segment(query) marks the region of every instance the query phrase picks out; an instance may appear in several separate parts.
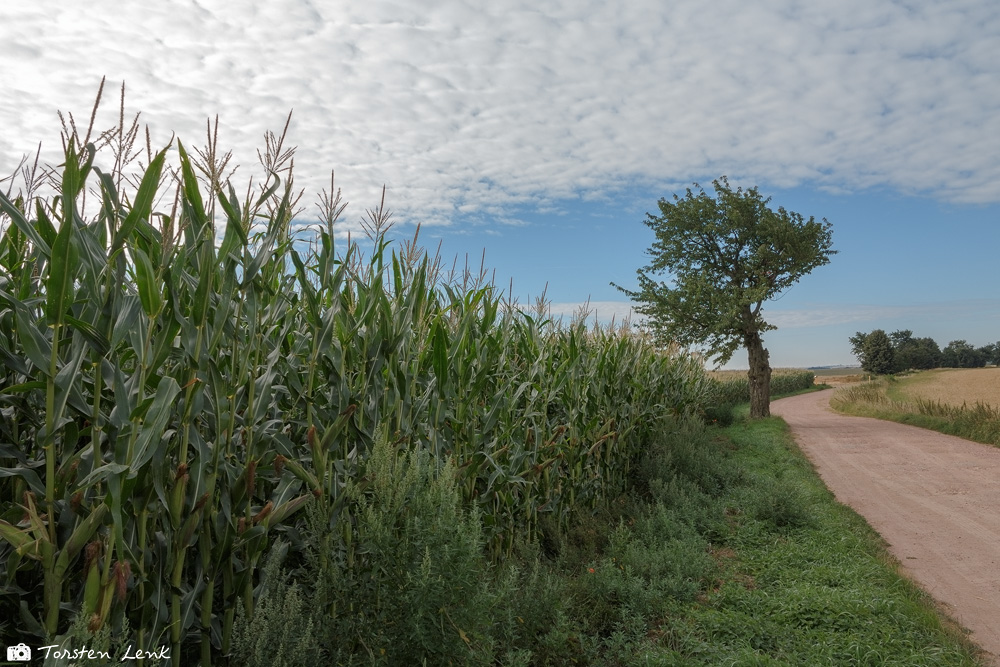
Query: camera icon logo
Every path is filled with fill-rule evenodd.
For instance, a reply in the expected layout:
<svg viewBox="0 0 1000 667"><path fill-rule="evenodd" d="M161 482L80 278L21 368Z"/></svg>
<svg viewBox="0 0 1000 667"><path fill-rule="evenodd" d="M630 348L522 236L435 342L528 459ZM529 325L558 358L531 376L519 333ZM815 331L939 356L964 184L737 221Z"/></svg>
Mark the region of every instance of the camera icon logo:
<svg viewBox="0 0 1000 667"><path fill-rule="evenodd" d="M13 646L6 647L7 661L12 662L28 662L31 660L32 652L30 647L23 643Z"/></svg>

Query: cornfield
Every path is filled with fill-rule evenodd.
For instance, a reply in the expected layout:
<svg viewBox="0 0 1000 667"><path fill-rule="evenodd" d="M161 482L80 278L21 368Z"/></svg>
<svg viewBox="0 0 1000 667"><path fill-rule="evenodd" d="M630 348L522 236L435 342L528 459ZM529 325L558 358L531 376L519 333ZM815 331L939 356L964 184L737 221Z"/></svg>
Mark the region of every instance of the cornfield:
<svg viewBox="0 0 1000 667"><path fill-rule="evenodd" d="M715 402L719 405L728 405L749 401L750 390L749 380L745 372L731 371L715 372L713 381L716 387L716 395ZM771 379L771 396L779 395L810 388L814 385L815 375L810 371L795 369L774 369Z"/></svg>
<svg viewBox="0 0 1000 667"><path fill-rule="evenodd" d="M481 516L489 557L502 559L520 539L531 539L544 515L560 526L625 488L632 463L654 432L703 407L713 391L697 360L658 348L626 330L556 325L520 310L486 281L445 277L440 264L413 243L395 246L383 235L384 209L371 212L374 248L365 256L357 244L336 239L335 226L345 206L332 190L321 197L320 222L303 231L293 224L298 200L284 140L269 134L262 159L269 178L242 197L213 167L214 145L190 155L179 141L157 152L134 174L121 158L107 171L95 165L102 143L82 140L74 130L66 138L65 163L51 175L57 193L47 199L28 192L0 194L0 538L0 633L8 645L32 636L51 644L66 642L72 622L129 635L138 651L169 645L173 664L217 664L229 655L236 606L252 614L258 571L275 538L293 534L306 506L322 502L349 563L360 516L348 486L365 491L367 456L380 437L399 450L422 450L454 467L464 502Z"/></svg>

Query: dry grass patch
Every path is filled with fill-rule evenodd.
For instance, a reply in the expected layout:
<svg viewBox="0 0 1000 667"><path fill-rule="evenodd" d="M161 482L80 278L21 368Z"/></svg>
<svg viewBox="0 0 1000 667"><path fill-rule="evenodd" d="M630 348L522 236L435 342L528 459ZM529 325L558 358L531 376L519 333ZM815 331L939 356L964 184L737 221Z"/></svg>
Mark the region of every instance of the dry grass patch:
<svg viewBox="0 0 1000 667"><path fill-rule="evenodd" d="M902 380L899 389L905 396L912 398L921 398L950 405L959 406L966 404L970 406L978 402L1000 408L1000 368L978 368L976 369L938 369L922 372Z"/></svg>
<svg viewBox="0 0 1000 667"><path fill-rule="evenodd" d="M949 402L916 394L910 390L915 382L918 386L924 380L922 376L933 379L937 376L947 374L953 371L937 371L924 373L901 380L891 376L879 378L872 382L864 382L839 388L831 399L830 405L838 411L859 416L880 418L930 429L987 444L1000 446L1000 406L984 402L981 395L972 402ZM984 378L991 377L980 370L976 373ZM956 396L950 396L951 401L956 401Z"/></svg>

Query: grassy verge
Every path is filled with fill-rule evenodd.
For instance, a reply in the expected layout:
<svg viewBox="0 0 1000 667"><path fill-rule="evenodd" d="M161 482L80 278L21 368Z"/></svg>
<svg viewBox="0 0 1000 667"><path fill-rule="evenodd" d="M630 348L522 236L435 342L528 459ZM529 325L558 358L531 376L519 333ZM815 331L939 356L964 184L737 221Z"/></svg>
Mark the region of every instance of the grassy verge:
<svg viewBox="0 0 1000 667"><path fill-rule="evenodd" d="M1000 409L983 403L952 405L925 398L908 396L901 385L905 382L893 377L883 377L874 381L842 388L832 398L831 407L846 414L878 418L921 427L991 445L1000 446Z"/></svg>
<svg viewBox="0 0 1000 667"><path fill-rule="evenodd" d="M748 482L726 494L729 531L724 545L715 551L724 569L719 581L701 604L690 608L688 641L693 664L902 664L912 665L975 664L970 648L938 619L930 600L898 573L880 538L857 514L834 500L790 438L785 424L779 418L735 425L724 431L735 449L730 462L742 470Z"/></svg>
<svg viewBox="0 0 1000 667"><path fill-rule="evenodd" d="M473 517L458 510L453 500L438 512L441 497L448 497L448 472L414 486L408 503L435 516L434 544L422 538L417 549L379 542L380 562L398 565L398 570L350 579L347 569L325 576L297 571L326 600L348 593L344 602L382 604L353 611L362 615L348 627L332 627L328 618L290 618L288 609L307 615L309 600L290 606L288 599L262 603L264 609L280 609L273 626L316 628L317 644L298 648L301 655L329 657L336 664L398 664L420 658L431 664L578 665L814 665L829 664L976 665L975 649L938 617L930 599L901 576L878 535L854 512L836 502L791 440L786 425L777 418L713 429L689 422L664 435L637 465L631 492L582 517L565 533L548 523L538 541L520 546L514 559L489 567L476 555ZM260 663L245 654L237 657L245 665L274 664L276 642L262 646ZM372 521L393 520L396 511L373 500ZM268 637L267 629L258 627L246 637ZM391 593L378 603L374 587ZM446 643L451 642L447 655L435 652ZM417 511L414 528L424 522Z"/></svg>
<svg viewBox="0 0 1000 667"><path fill-rule="evenodd" d="M698 470L698 491L655 497L642 513L677 512L695 527L714 568L693 601L678 604L667 615L630 628L634 644L622 641L629 635L624 625L619 631L613 651L602 656L610 664L688 665L749 664L871 664L940 665L976 664L969 646L937 618L930 600L900 575L877 534L854 512L836 502L793 443L782 420L735 423L702 447L712 452L699 465L685 464L684 470ZM606 557L598 565L606 570L616 564ZM674 488L682 478L674 475L665 488ZM713 495L713 480L725 489ZM714 521L722 508L723 526ZM709 469L709 459L722 463Z"/></svg>

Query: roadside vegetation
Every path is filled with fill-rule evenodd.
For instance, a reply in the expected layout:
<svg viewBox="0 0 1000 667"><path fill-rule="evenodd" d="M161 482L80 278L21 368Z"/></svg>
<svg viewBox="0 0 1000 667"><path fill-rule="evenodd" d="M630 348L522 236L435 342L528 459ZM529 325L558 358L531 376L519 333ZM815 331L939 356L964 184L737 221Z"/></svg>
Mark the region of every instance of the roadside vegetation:
<svg viewBox="0 0 1000 667"><path fill-rule="evenodd" d="M876 535L826 491L778 419L746 420L749 407L732 408L727 429L704 423L718 391L697 360L636 331L556 324L521 309L479 274L449 273L413 241L392 244L384 205L367 212L368 247L343 241L336 228L344 207L334 187L320 198L318 222L306 230L292 226L300 211L285 136L268 134L261 155L264 180L241 197L224 177L227 160L211 133L204 149L138 147L122 112L123 126L103 134L67 128L65 164L39 175L27 168L20 192L8 185L0 199L0 641L95 651L167 654L172 665L500 665L882 664L973 665L972 649L941 625L928 600L897 574Z"/></svg>
<svg viewBox="0 0 1000 667"><path fill-rule="evenodd" d="M715 389L711 403L706 410L709 420L724 426L732 423L741 406L750 400L751 389L748 371L711 371L709 375ZM772 371L770 382L771 397L789 395L815 388L815 374L811 371L800 369L778 369Z"/></svg>
<svg viewBox="0 0 1000 667"><path fill-rule="evenodd" d="M854 512L836 502L794 445L781 419L747 421L748 404L742 405L740 421L724 430L687 420L659 437L638 463L629 491L575 520L565 534L545 529L537 541L521 544L512 559L489 566L474 546L476 529L448 498L449 471L430 472L430 483L413 489L413 505L430 513L422 522L448 528L435 533L452 536L449 565L427 586L425 571L413 572L414 553L399 559L402 541L391 541L388 572L359 581L341 569L326 572L313 558L296 567L266 568L265 576L283 584L269 587L261 608L275 611L239 637L253 638L243 659L250 665L271 665L290 628L309 628L311 633L291 638L302 655L330 654L334 664L397 664L418 655L435 664L582 665L857 664L976 665L975 650L954 627L942 622L928 597L900 575L879 536ZM363 617L325 630L312 611L315 598L329 599L345 588L357 591L359 586L393 591ZM391 499L373 505L375 521L392 520ZM321 582L311 597L302 597L306 582ZM441 629L438 608L444 603L451 613ZM322 544L322 536L308 535L309 544Z"/></svg>
<svg viewBox="0 0 1000 667"><path fill-rule="evenodd" d="M832 397L830 406L839 411L853 415L879 418L929 429L1000 447L1000 405L991 401L995 388L990 380L996 380L997 369L979 369L973 372L983 377L984 400L954 402L954 396L942 395L927 391L937 379L946 377L951 373L971 371L927 371L903 377L886 376L841 388Z"/></svg>

